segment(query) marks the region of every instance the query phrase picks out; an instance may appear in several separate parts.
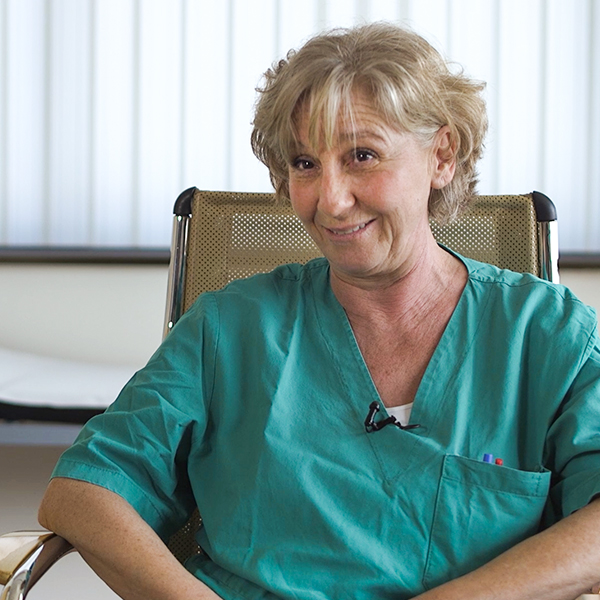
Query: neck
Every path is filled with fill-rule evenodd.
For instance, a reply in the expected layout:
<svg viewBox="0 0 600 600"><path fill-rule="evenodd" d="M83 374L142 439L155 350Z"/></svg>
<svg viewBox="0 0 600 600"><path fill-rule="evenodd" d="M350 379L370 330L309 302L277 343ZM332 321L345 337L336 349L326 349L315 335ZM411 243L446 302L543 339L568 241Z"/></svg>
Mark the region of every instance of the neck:
<svg viewBox="0 0 600 600"><path fill-rule="evenodd" d="M376 283L371 281L365 282L342 278L332 270L331 283L334 294L352 321L358 319L362 321L376 322L381 321L391 323L414 315L425 316L430 308L434 308L441 299L449 295L459 298L466 281L467 273L463 263L434 243L424 247L403 274L391 280Z"/></svg>

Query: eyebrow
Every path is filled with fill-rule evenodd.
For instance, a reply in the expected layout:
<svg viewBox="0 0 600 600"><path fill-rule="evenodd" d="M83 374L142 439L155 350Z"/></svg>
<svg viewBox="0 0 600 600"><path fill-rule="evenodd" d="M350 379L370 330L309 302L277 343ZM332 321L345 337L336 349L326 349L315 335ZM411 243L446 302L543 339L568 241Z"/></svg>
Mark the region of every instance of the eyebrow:
<svg viewBox="0 0 600 600"><path fill-rule="evenodd" d="M369 138L374 138L385 143L388 141L384 136L371 129L362 129L357 131L352 131L342 132L337 135L337 139L342 142L350 140ZM296 142L296 152L302 152L311 149L307 146L306 146L298 139Z"/></svg>
<svg viewBox="0 0 600 600"><path fill-rule="evenodd" d="M368 129L363 130L343 132L338 135L339 140L355 139L370 138L375 138L383 142L387 141L386 138L375 131Z"/></svg>

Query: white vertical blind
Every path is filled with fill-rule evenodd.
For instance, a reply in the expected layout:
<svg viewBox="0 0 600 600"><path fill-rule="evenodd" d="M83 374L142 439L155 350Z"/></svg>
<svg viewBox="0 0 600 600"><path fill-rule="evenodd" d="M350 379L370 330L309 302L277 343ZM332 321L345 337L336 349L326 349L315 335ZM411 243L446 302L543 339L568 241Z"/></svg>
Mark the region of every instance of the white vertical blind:
<svg viewBox="0 0 600 600"><path fill-rule="evenodd" d="M138 80L139 64L139 17L134 0L102 0L102 2L90 2L90 75L89 79L91 108L91 136L88 154L91 169L89 193L82 190L81 202L87 205L89 245L132 245L136 243L135 211L138 207L137 176L139 161L139 131L138 122L139 84ZM66 148L62 151L68 153L70 149Z"/></svg>
<svg viewBox="0 0 600 600"><path fill-rule="evenodd" d="M589 80L589 102L590 116L588 126L588 133L585 150L588 163L588 176L585 195L587 199L586 215L588 219L588 226L586 230L586 241L584 247L596 249L600 244L600 192L600 146L597 133L600 129L600 9L597 2L592 7L590 18L590 35L591 45L590 54L592 58L590 66Z"/></svg>
<svg viewBox="0 0 600 600"><path fill-rule="evenodd" d="M499 50L494 77L495 110L491 137L497 149L495 182L510 190L518 189L534 175L536 182L543 179L542 163L545 139L543 132L544 102L544 63L545 57L543 28L531 27L532 23L544 23L544 0L525 2L521 0L505 0L499 4L497 17L499 24L497 38ZM535 109L523 110L523 106L531 106ZM519 14L521 18L515 19L515 14ZM490 28L494 30L494 25L490 22Z"/></svg>
<svg viewBox="0 0 600 600"><path fill-rule="evenodd" d="M569 247L585 244L588 234L586 225L588 202L586 196L588 164L587 142L589 134L588 125L591 113L589 86L590 67L593 58L590 54L590 32L587 21L591 4L584 2L563 2L559 0L548 0L547 5L547 31L544 48L546 59L544 72L545 84L544 94L548 100L545 108L544 133L544 181L565 207L560 213L564 242ZM569 43L560 43L563 38ZM600 110L600 105L596 105L595 110ZM562 200L568 198L568 204Z"/></svg>
<svg viewBox="0 0 600 600"><path fill-rule="evenodd" d="M91 170L90 154L92 138L92 87L91 82L92 48L89 41L92 31L91 7L88 3L75 0L57 0L46 14L45 46L44 51L46 55L44 95L39 100L45 99L45 109L43 129L43 219L41 225L42 238L53 244L86 244L90 233L90 215L88 198L90 194ZM19 131L15 129L12 134L20 136Z"/></svg>
<svg viewBox="0 0 600 600"><path fill-rule="evenodd" d="M34 243L47 237L46 225L48 209L46 194L48 171L47 165L48 141L48 101L49 71L46 67L48 17L45 4L40 5L37 0L23 0L5 7L2 14L2 46L7 54L2 63L5 73L0 74L3 83L2 98L2 137L5 141L1 159L4 164L2 172L5 179L2 186L3 195L2 230L7 241L15 240L21 243Z"/></svg>
<svg viewBox="0 0 600 600"><path fill-rule="evenodd" d="M450 59L462 64L469 75L489 82L486 92L491 126L481 173L480 193L518 193L537 189L548 194L558 205L562 250L600 252L600 85L600 2L596 0L307 0L300 2L267 0L0 0L0 245L166 246L169 242L171 205L179 192L192 184L205 189L269 191L267 171L252 155L249 143L255 88L265 68L319 30L378 20L405 22L424 35Z"/></svg>

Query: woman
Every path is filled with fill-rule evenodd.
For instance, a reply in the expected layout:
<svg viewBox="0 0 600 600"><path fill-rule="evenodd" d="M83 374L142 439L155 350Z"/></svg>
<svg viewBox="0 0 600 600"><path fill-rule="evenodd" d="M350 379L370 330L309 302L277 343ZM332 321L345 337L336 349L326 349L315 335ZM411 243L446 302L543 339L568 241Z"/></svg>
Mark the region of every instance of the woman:
<svg viewBox="0 0 600 600"><path fill-rule="evenodd" d="M253 148L269 169L278 197L287 198L326 259L283 267L201 296L105 415L92 420L59 463L40 510L40 523L69 539L98 573L125 598L315 598L324 599L575 598L599 580L600 456L597 432L600 363L594 315L564 288L465 259L435 244L427 218L450 219L465 206L474 188L474 165L480 154L486 125L480 85L454 73L419 35L385 24L319 35L268 72L256 109ZM197 505L205 521L198 540L206 553L180 567L162 543ZM504 465L487 462L491 453L503 458Z"/></svg>

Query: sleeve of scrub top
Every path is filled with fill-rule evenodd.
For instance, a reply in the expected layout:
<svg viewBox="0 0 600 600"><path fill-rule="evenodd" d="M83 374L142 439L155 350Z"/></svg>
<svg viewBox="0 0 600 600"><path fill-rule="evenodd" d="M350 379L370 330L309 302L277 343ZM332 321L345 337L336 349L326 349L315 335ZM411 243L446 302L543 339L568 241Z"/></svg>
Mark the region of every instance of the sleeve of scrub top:
<svg viewBox="0 0 600 600"><path fill-rule="evenodd" d="M54 471L53 477L66 477L86 481L106 488L125 498L164 540L185 523L195 506L187 473L187 458L191 444L202 444L213 381L218 324L216 303L212 294L206 294L183 316L144 368L134 375L107 411L89 421L71 448L64 453Z"/></svg>
<svg viewBox="0 0 600 600"><path fill-rule="evenodd" d="M586 352L587 358L582 365L548 433L547 442L547 450L551 467L555 475L555 480L551 490L551 498L555 514L559 519L568 515L589 503L600 491L600 347L595 329L589 340L592 352Z"/></svg>

